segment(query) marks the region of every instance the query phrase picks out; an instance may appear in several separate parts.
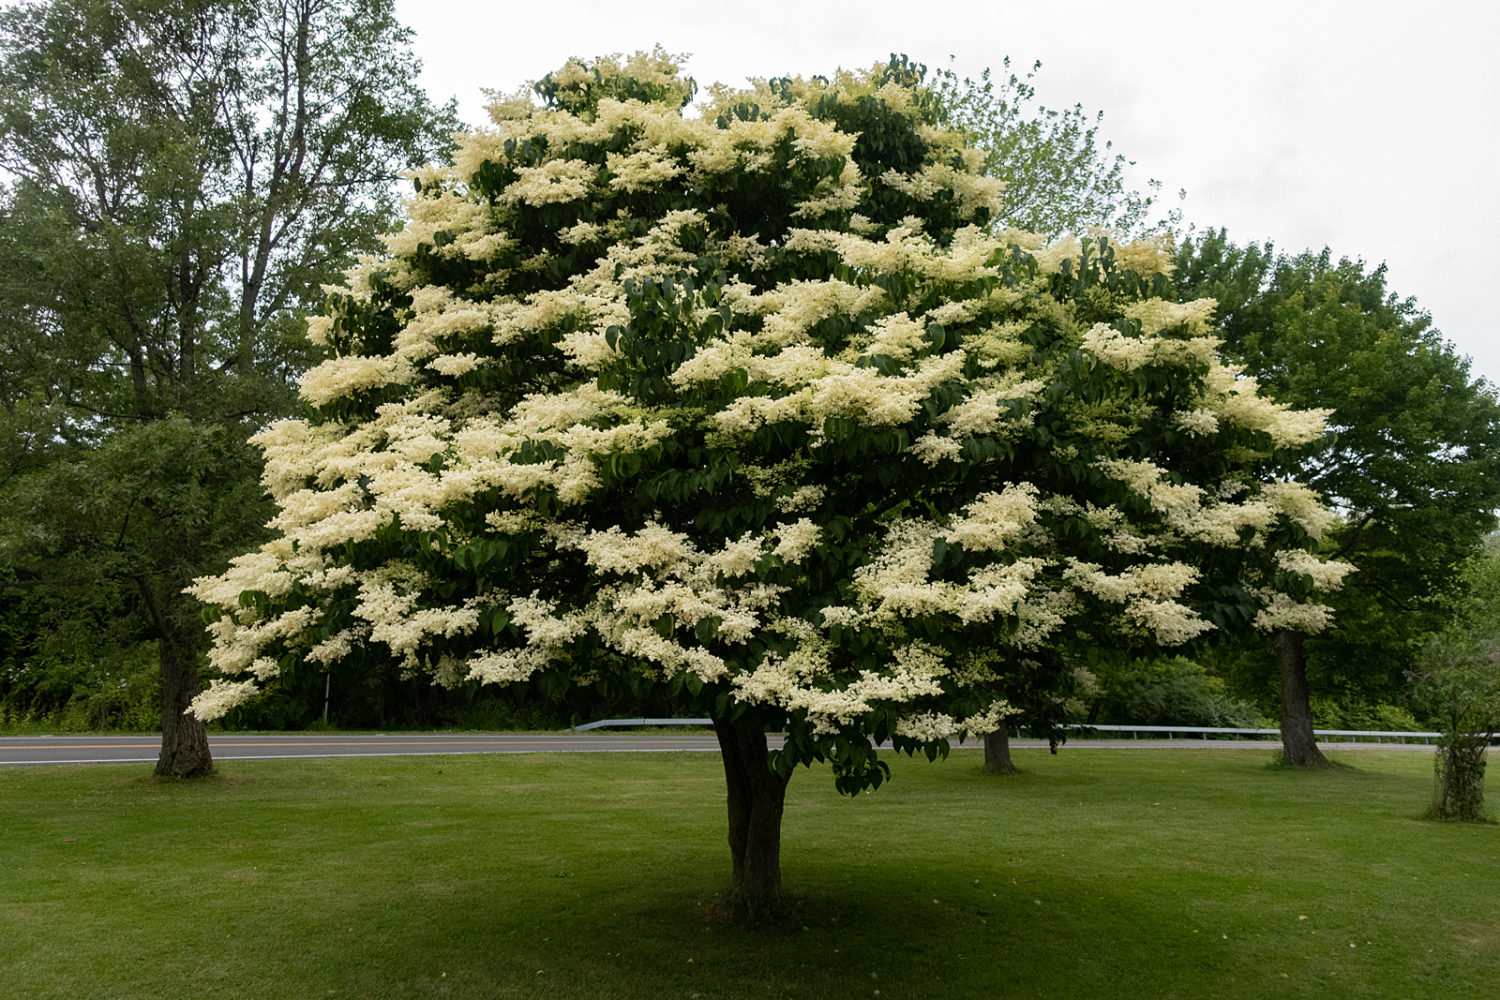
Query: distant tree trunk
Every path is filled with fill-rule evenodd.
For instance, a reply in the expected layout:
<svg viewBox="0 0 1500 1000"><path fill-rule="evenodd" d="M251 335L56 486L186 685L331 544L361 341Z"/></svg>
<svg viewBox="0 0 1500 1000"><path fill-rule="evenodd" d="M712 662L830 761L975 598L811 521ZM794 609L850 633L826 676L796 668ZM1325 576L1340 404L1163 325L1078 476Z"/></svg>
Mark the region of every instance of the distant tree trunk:
<svg viewBox="0 0 1500 1000"><path fill-rule="evenodd" d="M759 726L714 719L714 727L721 749L726 774L729 834L733 866L732 901L735 907L756 911L775 908L781 897L781 876L779 864L780 831L787 780L776 774L769 765L766 734Z"/></svg>
<svg viewBox="0 0 1500 1000"><path fill-rule="evenodd" d="M1282 707L1280 727L1283 740L1283 763L1287 766L1306 768L1329 767L1330 763L1318 748L1313 729L1302 634L1282 629L1276 633L1273 640L1273 649L1279 669Z"/></svg>
<svg viewBox="0 0 1500 1000"><path fill-rule="evenodd" d="M999 729L984 736L984 770L988 773L1006 775L1016 774L1020 772L1011 760L1008 732L1008 726L1003 723Z"/></svg>

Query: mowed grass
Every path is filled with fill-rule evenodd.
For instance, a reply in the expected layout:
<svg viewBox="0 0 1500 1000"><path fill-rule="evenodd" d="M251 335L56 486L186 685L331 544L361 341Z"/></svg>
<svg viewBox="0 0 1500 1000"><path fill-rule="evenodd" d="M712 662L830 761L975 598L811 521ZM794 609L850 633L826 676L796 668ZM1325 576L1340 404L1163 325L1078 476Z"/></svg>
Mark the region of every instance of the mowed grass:
<svg viewBox="0 0 1500 1000"><path fill-rule="evenodd" d="M826 772L798 773L791 786L784 828L783 874L800 907L796 920L774 926L730 926L714 917L728 874L720 764L712 754L533 755L229 762L205 783L156 783L137 765L0 769L0 994L7 998L683 998L1185 998L1493 996L1500 980L1500 827L1438 824L1417 819L1430 797L1431 756L1417 752L1350 751L1335 771L1297 774L1267 767L1267 752L1241 749L1117 750L1067 746L1060 755L1018 751L1023 776L1001 780L981 775L977 753L959 750L944 764L896 760L891 785L853 800L837 797Z"/></svg>

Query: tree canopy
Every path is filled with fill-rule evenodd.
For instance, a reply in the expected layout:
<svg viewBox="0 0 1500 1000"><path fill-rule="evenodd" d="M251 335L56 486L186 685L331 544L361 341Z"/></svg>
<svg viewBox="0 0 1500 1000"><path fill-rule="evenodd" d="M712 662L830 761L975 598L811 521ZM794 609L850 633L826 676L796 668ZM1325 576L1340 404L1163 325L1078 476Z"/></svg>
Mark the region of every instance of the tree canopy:
<svg viewBox="0 0 1500 1000"><path fill-rule="evenodd" d="M1330 408L1328 432L1314 447L1284 455L1276 470L1316 488L1341 516L1325 540L1325 549L1360 570L1330 600L1341 626L1307 641L1308 670L1313 687L1350 701L1378 699L1404 691L1422 637L1444 626L1448 592L1464 579L1459 570L1482 542L1500 505L1500 409L1490 385L1470 377L1467 361L1456 353L1412 300L1401 298L1387 288L1385 269L1323 252L1281 255L1270 245L1235 246L1222 231L1186 241L1178 249L1173 281L1181 298L1213 297L1219 304L1225 353L1284 403Z"/></svg>
<svg viewBox="0 0 1500 1000"><path fill-rule="evenodd" d="M0 165L11 183L0 195L0 415L5 465L0 483L0 566L7 589L24 593L45 628L72 627L103 643L155 642L160 650L164 773L194 774L210 766L201 726L185 726L184 708L196 692L202 621L182 588L257 536L269 512L258 485L260 459L246 438L295 406L294 379L317 354L301 333L304 311L393 221L396 171L428 161L456 126L451 109L436 109L414 84L417 66L388 0L235 1L57 0L9 7L0 13Z"/></svg>
<svg viewBox="0 0 1500 1000"><path fill-rule="evenodd" d="M1321 628L1327 614L1314 592L1336 584L1344 568L1312 554L1332 515L1308 488L1266 474L1283 452L1320 439L1323 415L1273 403L1217 358L1211 303L1163 299L1166 242L1059 241L990 228L1000 190L962 134L936 126L936 99L904 58L870 72L766 81L745 92L717 89L699 118L682 115L696 87L662 51L568 64L525 94L495 103L492 126L461 139L452 164L416 172L406 225L338 291L308 332L331 355L300 383L311 414L261 432L276 536L194 590L214 610L212 663L225 675L194 703L197 715L213 719L298 662L387 655L442 682L468 677L561 693L666 692L684 711L712 716L724 750L737 889L775 894L782 789L796 765L828 760L842 792L881 784L878 744L935 757L957 736L990 731L1009 708L1000 693L1026 684L1063 694L1087 652L1121 644L1177 647L1217 628ZM786 730L785 748L768 753L765 732Z"/></svg>
<svg viewBox="0 0 1500 1000"><path fill-rule="evenodd" d="M959 76L950 69L937 72L933 81L943 124L967 131L973 144L985 154L985 173L1005 183L1005 193L997 214L1000 223L1052 237L1098 227L1117 233L1141 235L1170 228L1180 218L1180 212L1161 213L1160 181L1148 180L1145 193L1126 186L1133 163L1100 136L1105 113L1088 114L1081 105L1059 108L1038 104L1035 79L1043 64L1036 62L1023 76L1013 71L1007 57L998 75L987 68L977 80Z"/></svg>

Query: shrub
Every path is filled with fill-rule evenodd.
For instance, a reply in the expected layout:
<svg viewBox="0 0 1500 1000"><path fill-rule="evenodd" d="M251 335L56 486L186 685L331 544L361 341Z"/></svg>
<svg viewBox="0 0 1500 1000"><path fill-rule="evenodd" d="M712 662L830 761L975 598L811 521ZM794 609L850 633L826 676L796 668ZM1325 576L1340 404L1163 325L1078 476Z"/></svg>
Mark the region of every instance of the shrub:
<svg viewBox="0 0 1500 1000"><path fill-rule="evenodd" d="M1255 706L1228 693L1224 680L1210 674L1198 662L1182 657L1135 661L1107 685L1096 721L1144 725L1179 725L1236 728L1259 728L1268 724Z"/></svg>
<svg viewBox="0 0 1500 1000"><path fill-rule="evenodd" d="M0 727L37 726L64 732L115 730L154 731L159 727L158 673L153 646L147 644L101 653L97 657L44 655L0 662Z"/></svg>
<svg viewBox="0 0 1500 1000"><path fill-rule="evenodd" d="M1483 821L1483 784L1486 751L1500 724L1500 644L1493 638L1462 629L1451 629L1428 642L1422 660L1424 673L1419 680L1419 692L1432 704L1439 717L1442 733L1435 758L1435 790L1430 814L1432 818Z"/></svg>

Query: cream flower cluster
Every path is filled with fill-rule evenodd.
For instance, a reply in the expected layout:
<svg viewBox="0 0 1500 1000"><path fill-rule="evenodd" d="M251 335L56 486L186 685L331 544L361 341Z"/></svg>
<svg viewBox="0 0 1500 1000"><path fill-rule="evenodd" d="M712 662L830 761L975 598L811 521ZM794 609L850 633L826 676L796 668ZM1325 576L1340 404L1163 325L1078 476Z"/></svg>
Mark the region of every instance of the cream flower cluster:
<svg viewBox="0 0 1500 1000"><path fill-rule="evenodd" d="M1207 449L1263 431L1280 447L1316 440L1325 415L1278 406L1218 355L1210 302L1130 301L1086 314L1051 279L1085 244L989 228L1001 191L960 136L936 128L911 90L872 72L715 90L700 118L681 114L691 86L661 52L568 65L543 83L563 96L549 104L497 97L493 125L461 140L452 164L418 170L406 226L387 238L387 258L360 263L308 334L336 352L304 375L300 393L317 414L263 430L266 487L277 504L273 540L192 589L219 610L210 661L224 675L193 707L211 719L251 696L288 653L323 666L363 648L439 678L513 684L556 669L583 685L617 662L657 680L714 686L737 701L797 713L819 735L850 731L876 710L895 710L897 734L926 742L988 731L1013 710L992 689L1014 663L1061 643L1082 615L1104 613L1114 635L1179 645L1213 627L1192 608L1202 584L1194 547L1245 548L1258 567L1261 627L1326 627L1318 606L1265 588L1277 568L1332 589L1345 570L1308 554L1256 552L1287 522L1318 538L1333 516L1305 486L1256 480L1253 468L1220 481L1191 481L1147 434L1172 425ZM874 107L923 154L902 169L871 162L825 108L850 100ZM1094 371L1122 383L1146 366L1175 368L1196 390L1165 400L1073 393L1088 355ZM1145 274L1166 270L1171 246L1155 239L1115 247L1114 264ZM735 207L752 190L776 204Z"/></svg>
<svg viewBox="0 0 1500 1000"><path fill-rule="evenodd" d="M1034 522L1034 488L1024 484L1008 487L1000 493L981 496L946 527L925 520L909 519L893 522L870 561L854 573L858 604L822 608L822 616L826 624L847 627L887 627L912 616L950 615L966 625L988 623L1014 615L1029 597L1034 596L1033 583L1049 562L1033 556L1020 556L977 567L960 580L934 579L935 542L960 545L977 552L1003 552L1011 542L1020 542Z"/></svg>
<svg viewBox="0 0 1500 1000"><path fill-rule="evenodd" d="M1097 565L1069 558L1064 577L1079 589L1103 601L1121 605L1122 618L1150 633L1156 642L1163 646L1174 646L1187 642L1215 627L1178 600L1187 587L1198 580L1200 571L1185 564L1173 562L1139 564L1114 575Z"/></svg>
<svg viewBox="0 0 1500 1000"><path fill-rule="evenodd" d="M1255 627L1264 631L1287 630L1308 633L1316 633L1329 627L1332 623L1332 608L1317 602L1300 602L1287 595L1279 593L1268 593L1266 607L1259 612L1254 621Z"/></svg>

